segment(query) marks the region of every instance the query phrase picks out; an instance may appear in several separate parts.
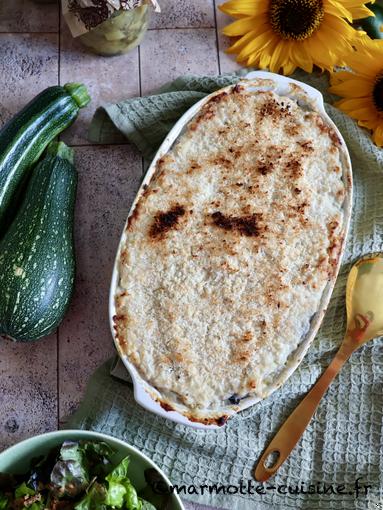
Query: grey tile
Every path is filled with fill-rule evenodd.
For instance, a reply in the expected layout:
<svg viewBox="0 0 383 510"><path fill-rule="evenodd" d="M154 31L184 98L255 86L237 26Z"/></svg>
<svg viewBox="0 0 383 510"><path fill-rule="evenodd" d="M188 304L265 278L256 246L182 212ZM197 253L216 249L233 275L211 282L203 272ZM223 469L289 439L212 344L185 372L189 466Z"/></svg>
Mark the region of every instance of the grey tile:
<svg viewBox="0 0 383 510"><path fill-rule="evenodd" d="M204 27L206 28L215 27L214 10L213 0L164 0L160 3L161 9L161 13L156 13L154 11L151 15L150 28L197 28Z"/></svg>
<svg viewBox="0 0 383 510"><path fill-rule="evenodd" d="M25 343L15 343L0 339L0 449L10 445L26 437L49 430L55 429L57 425L57 348L56 334L33 344ZM57 49L58 37L54 34L45 35L39 34L28 35L20 34L0 34L0 80L1 88L0 123L2 124L45 87L57 83L58 69L58 60Z"/></svg>
<svg viewBox="0 0 383 510"><path fill-rule="evenodd" d="M185 30L173 29L169 30L155 30L149 31L141 46L141 71L142 93L146 95L165 83L183 74L191 74L212 75L218 73L218 64L215 29L207 29Z"/></svg>
<svg viewBox="0 0 383 510"><path fill-rule="evenodd" d="M228 24L234 20L227 15L221 12L217 7L222 4L227 0L216 0L217 10L217 31L218 35L219 55L220 69L221 73L227 73L235 71L241 68L241 65L237 63L235 59L235 55L228 54L224 51L229 48L233 41L227 37L222 34L222 29Z"/></svg>
<svg viewBox="0 0 383 510"><path fill-rule="evenodd" d="M54 334L36 343L16 343L0 339L0 450L28 437L57 428L57 348L56 335Z"/></svg>
<svg viewBox="0 0 383 510"><path fill-rule="evenodd" d="M68 314L59 331L59 374L60 414L62 419L73 411L81 399L89 376L100 364L114 353L108 318L108 299L111 274L119 239L131 204L137 191L141 180L142 166L141 159L137 152L129 146L96 146L76 148L76 163L79 173L79 184L75 227L77 259L77 278L75 295Z"/></svg>
<svg viewBox="0 0 383 510"><path fill-rule="evenodd" d="M60 79L61 84L73 81L86 83L91 97L91 103L81 111L79 117L73 126L61 136L64 141L71 144L89 144L87 136L89 124L97 107L107 103L112 103L128 97L139 95L138 48L125 55L113 57L104 57L93 54L83 47L80 42L72 37L64 22L62 27L61 38Z"/></svg>
<svg viewBox="0 0 383 510"><path fill-rule="evenodd" d="M20 110L23 106L46 87L57 84L58 80L58 36L54 34L0 34L0 73L1 91L0 102L9 114L13 114Z"/></svg>
<svg viewBox="0 0 383 510"><path fill-rule="evenodd" d="M58 1L48 4L39 4L31 0L0 0L0 32L58 32L59 14L59 5Z"/></svg>

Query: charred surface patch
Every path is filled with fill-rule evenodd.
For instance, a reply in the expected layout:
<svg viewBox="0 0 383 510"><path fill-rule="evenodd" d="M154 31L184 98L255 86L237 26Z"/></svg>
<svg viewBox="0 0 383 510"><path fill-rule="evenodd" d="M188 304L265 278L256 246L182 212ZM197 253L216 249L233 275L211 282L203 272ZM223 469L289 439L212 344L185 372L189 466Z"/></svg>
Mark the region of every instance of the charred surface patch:
<svg viewBox="0 0 383 510"><path fill-rule="evenodd" d="M220 427L225 425L229 418L229 416L225 415L215 418L204 418L196 417L192 415L185 414L185 416L192 422L205 424L203 425L216 425Z"/></svg>
<svg viewBox="0 0 383 510"><path fill-rule="evenodd" d="M214 225L224 230L229 231L236 231L245 236L250 237L256 237L260 235L261 230L258 224L261 218L261 214L255 214L238 217L232 216L233 217L227 216L218 211L211 214L211 217Z"/></svg>
<svg viewBox="0 0 383 510"><path fill-rule="evenodd" d="M196 416L191 413L184 413L184 416L190 421L196 423L200 423L206 425L214 425L221 426L225 425L230 416L225 415L217 417L202 417ZM156 399L156 402L167 412L177 411L174 407L167 402L160 399Z"/></svg>
<svg viewBox="0 0 383 510"><path fill-rule="evenodd" d="M169 210L165 212L158 212L155 216L149 232L150 237L157 239L161 239L164 238L168 231L175 228L178 224L181 217L185 215L186 212L184 207L180 205L175 205Z"/></svg>
<svg viewBox="0 0 383 510"><path fill-rule="evenodd" d="M272 173L274 166L272 162L268 162L270 163L261 163L258 168L259 172L263 175L268 175L266 174Z"/></svg>
<svg viewBox="0 0 383 510"><path fill-rule="evenodd" d="M141 206L140 202L138 202L131 215L129 216L126 229L128 230L132 230L132 227L134 223L135 223L139 216L141 208Z"/></svg>
<svg viewBox="0 0 383 510"><path fill-rule="evenodd" d="M244 91L245 89L246 88L242 85L238 83L237 84L233 86L232 91L234 93L240 93Z"/></svg>
<svg viewBox="0 0 383 510"><path fill-rule="evenodd" d="M211 98L207 104L218 103L220 102L228 96L228 93L226 92L222 92L218 94L217 94Z"/></svg>
<svg viewBox="0 0 383 510"><path fill-rule="evenodd" d="M170 412L175 410L172 406L165 402L161 401L159 401L160 405L165 411Z"/></svg>

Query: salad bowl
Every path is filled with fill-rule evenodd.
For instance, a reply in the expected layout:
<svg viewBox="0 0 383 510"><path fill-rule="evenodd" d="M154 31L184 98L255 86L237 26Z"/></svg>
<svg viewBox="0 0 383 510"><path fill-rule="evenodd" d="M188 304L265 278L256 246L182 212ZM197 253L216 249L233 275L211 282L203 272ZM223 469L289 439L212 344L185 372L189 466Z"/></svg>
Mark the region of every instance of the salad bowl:
<svg viewBox="0 0 383 510"><path fill-rule="evenodd" d="M171 482L155 463L137 449L121 440L98 432L79 430L62 430L38 435L22 441L0 453L0 473L5 473L15 475L20 475L28 473L32 459L47 456L51 450L60 447L64 442L71 441L83 441L99 443L105 443L111 447L115 452L113 456L113 467L119 464L124 458L129 457L128 478L138 493L139 493L147 487L147 482L145 478L145 470L155 470L158 474L159 478L167 487L171 487ZM174 493L169 496L167 504L167 510L184 510L184 507L178 495Z"/></svg>

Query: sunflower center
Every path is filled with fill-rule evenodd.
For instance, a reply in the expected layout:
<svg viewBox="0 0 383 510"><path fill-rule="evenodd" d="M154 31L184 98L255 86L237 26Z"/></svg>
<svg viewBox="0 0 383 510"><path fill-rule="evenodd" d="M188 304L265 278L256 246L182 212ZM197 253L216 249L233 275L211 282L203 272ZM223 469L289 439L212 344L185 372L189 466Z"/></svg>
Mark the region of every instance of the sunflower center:
<svg viewBox="0 0 383 510"><path fill-rule="evenodd" d="M270 0L269 15L270 23L274 31L278 33L283 39L291 39L301 41L310 37L313 33L320 25L324 17L324 13L323 0Z"/></svg>
<svg viewBox="0 0 383 510"><path fill-rule="evenodd" d="M375 106L379 112L383 112L383 70L376 78L373 90L373 98Z"/></svg>

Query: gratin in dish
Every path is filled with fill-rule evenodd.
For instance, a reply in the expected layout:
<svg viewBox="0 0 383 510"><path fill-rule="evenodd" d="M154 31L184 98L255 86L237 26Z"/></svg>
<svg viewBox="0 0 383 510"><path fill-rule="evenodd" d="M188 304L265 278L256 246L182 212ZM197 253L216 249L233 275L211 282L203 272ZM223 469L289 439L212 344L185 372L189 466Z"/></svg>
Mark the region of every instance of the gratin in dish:
<svg viewBox="0 0 383 510"><path fill-rule="evenodd" d="M164 409L178 411L193 421L221 424L226 420L218 410L239 405L250 397L264 398L276 387L282 370L288 365L302 340L308 335L323 303L323 296L329 283L336 279L348 219L345 210L345 202L351 187L350 169L345 170L346 159L344 143L311 102L304 102L297 85L293 95L286 96L267 89L255 89L263 80L245 81L214 94L185 127L169 151L158 160L153 175L142 191L129 217L118 259L118 285L115 297L114 330L120 352L133 364L142 378L161 395L158 400Z"/></svg>

